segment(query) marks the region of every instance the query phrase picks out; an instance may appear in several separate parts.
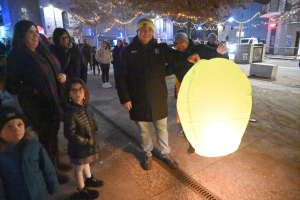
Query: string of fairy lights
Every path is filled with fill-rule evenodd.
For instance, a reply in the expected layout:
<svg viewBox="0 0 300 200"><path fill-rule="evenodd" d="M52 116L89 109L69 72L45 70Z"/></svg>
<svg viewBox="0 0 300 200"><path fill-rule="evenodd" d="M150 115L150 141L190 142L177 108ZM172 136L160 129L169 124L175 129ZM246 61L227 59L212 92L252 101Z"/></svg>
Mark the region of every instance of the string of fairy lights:
<svg viewBox="0 0 300 200"><path fill-rule="evenodd" d="M220 23L221 22L214 21L211 19L209 19L203 22L198 23L190 22L191 24L191 29L204 30L217 30L222 27L224 31L225 28L235 29L239 29L239 25L240 25L243 24L243 29L247 29L250 27L255 27L263 25L266 25L275 21L288 19L294 14L299 12L299 7L298 10L293 10L286 14L279 17L275 19L271 19L267 22L260 21L262 22L254 24L250 24L250 22L256 17L262 13L258 12L249 19L245 21L239 21L233 18L229 18L229 19L225 21ZM189 21L199 21L204 18L203 17L195 16L190 16L183 14L180 13L176 14L167 13L162 15L161 14L160 18L167 18L171 16L173 16L173 18L187 18L191 20ZM105 32L109 31L113 26L117 23L124 25L130 24L137 17L143 15L151 15L142 12L138 12L130 19L126 21L118 20L120 19L114 19L115 23L108 28L105 29ZM184 22L179 22L175 20L172 20L172 23L176 26L188 28L188 21ZM238 25L234 26L235 25L229 25L228 22L234 22L238 24ZM78 16L77 16L80 21L84 21L84 19ZM209 27L205 26L208 21L210 25Z"/></svg>

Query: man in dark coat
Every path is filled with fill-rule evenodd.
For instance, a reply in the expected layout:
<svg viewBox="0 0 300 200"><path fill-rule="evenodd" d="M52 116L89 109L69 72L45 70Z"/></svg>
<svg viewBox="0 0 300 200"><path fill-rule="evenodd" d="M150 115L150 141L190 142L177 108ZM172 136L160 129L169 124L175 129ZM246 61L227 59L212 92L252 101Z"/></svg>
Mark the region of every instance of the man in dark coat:
<svg viewBox="0 0 300 200"><path fill-rule="evenodd" d="M135 121L138 127L139 133L141 136L141 146L146 154L145 159L142 165L145 170L151 169L152 163L152 154L153 146L150 129L152 123L155 127L156 133L162 158L170 168L175 168L178 166L177 162L170 156L170 148L168 144L167 118L168 114L167 93L167 88L165 80L166 69L164 64L169 63L173 65L180 64L177 61L187 62L187 55L176 51L167 46L167 44L157 44L153 37L154 31L154 25L151 19L146 18L142 18L138 20L136 29L137 33L132 42L121 51L120 65L116 65L118 66L116 77L116 87L118 91L118 95L121 103L125 108L129 110L130 119Z"/></svg>
<svg viewBox="0 0 300 200"><path fill-rule="evenodd" d="M92 70L91 60L91 56L92 48L89 44L90 43L86 40L88 39L84 39L84 43L81 48L81 50L80 50L84 58L84 59L87 67L88 63L90 63L90 69Z"/></svg>
<svg viewBox="0 0 300 200"><path fill-rule="evenodd" d="M178 33L174 36L175 40L174 45L177 51L193 54L198 54L201 60L202 59L207 59L216 58L216 57L229 59L226 46L222 44L219 44L218 48L213 48L209 47L204 44L200 44L196 45L194 44L193 40L189 39L185 33L179 32L181 33ZM167 74L175 74L177 79L181 82L182 82L183 78L185 75L193 65L192 63L187 62L182 65L180 65L172 66L167 68Z"/></svg>

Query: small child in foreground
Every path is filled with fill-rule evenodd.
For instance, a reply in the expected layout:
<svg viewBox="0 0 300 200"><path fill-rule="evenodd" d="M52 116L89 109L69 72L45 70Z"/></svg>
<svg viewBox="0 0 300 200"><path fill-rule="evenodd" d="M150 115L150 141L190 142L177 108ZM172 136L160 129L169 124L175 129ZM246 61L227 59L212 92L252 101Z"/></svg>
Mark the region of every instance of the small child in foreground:
<svg viewBox="0 0 300 200"><path fill-rule="evenodd" d="M26 117L14 107L7 106L0 109L0 186L0 199L19 200L38 200L45 199L59 190L59 185L54 167L44 148L42 146L39 141L32 138L32 134L26 128Z"/></svg>

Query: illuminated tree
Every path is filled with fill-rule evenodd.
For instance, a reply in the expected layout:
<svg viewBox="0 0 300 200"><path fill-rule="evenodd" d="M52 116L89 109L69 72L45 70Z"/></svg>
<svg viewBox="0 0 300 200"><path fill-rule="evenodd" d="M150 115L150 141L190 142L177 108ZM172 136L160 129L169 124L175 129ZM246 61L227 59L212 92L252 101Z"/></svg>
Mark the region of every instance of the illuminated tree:
<svg viewBox="0 0 300 200"><path fill-rule="evenodd" d="M150 11L155 11L157 15L164 16L169 16L174 19L175 18L181 18L186 17L188 21L188 31L189 31L188 35L190 36L190 29L192 20L199 21L208 25L217 22L223 21L229 17L230 13L230 9L236 8L240 8L245 9L244 4L253 1L251 0L201 0L203 1L195 0L154 0L150 1L140 0L126 0L131 3L135 6L140 5L144 5L141 11L147 13Z"/></svg>
<svg viewBox="0 0 300 200"><path fill-rule="evenodd" d="M109 30L112 26L116 26L120 29L124 29L125 37L127 40L127 33L126 29L131 25L131 21L137 16L142 14L140 11L143 5L132 6L134 5L126 0L121 1L111 0L71 0L76 6L70 9L71 14L73 15L75 20L78 20L83 23L94 27L97 36L97 28L101 28L105 31Z"/></svg>

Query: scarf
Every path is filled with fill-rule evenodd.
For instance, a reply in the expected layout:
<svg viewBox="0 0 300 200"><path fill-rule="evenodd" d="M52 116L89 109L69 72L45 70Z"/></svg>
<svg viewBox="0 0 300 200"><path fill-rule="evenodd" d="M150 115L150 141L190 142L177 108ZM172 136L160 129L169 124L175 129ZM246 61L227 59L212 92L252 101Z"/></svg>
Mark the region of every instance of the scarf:
<svg viewBox="0 0 300 200"><path fill-rule="evenodd" d="M35 63L35 65L40 72L42 76L43 81L47 87L43 93L47 93L46 96L50 96L51 99L56 113L59 120L63 120L63 110L60 104L60 99L62 96L63 89L62 84L57 80L58 72L61 69L60 64L56 57L46 50L36 51L34 52L30 50L25 47L26 51L31 55Z"/></svg>

